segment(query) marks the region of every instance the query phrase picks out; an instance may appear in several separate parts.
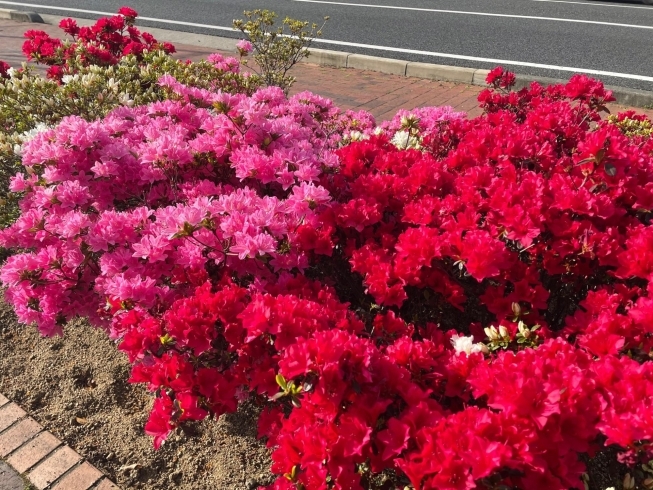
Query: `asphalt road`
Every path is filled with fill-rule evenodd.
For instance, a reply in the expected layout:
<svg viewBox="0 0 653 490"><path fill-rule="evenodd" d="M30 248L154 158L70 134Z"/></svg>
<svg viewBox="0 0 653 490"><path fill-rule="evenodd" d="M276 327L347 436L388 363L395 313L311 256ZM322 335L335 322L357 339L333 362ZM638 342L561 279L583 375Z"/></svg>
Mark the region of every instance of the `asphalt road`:
<svg viewBox="0 0 653 490"><path fill-rule="evenodd" d="M244 9L266 8L285 16L318 22L325 16L330 16L323 38L316 47L416 61L480 68L492 68L500 64L518 73L566 79L574 72L585 72L611 85L653 90L653 7L629 1L545 0L40 0L13 2L0 0L0 7L17 8L50 14L92 18L100 17L90 12L114 12L125 3L136 9L141 16L157 20L140 20L139 25L234 37L240 34L229 29L234 18L241 18Z"/></svg>

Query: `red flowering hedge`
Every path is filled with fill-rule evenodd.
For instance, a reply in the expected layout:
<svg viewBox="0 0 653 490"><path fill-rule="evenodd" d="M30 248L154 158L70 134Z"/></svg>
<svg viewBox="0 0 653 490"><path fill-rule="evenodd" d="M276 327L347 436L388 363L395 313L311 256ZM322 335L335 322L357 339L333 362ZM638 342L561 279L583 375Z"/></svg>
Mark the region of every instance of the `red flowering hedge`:
<svg viewBox="0 0 653 490"><path fill-rule="evenodd" d="M2 267L1 278L22 322L36 322L44 333L56 333L74 315L83 315L107 329L133 364L131 381L147 383L156 396L146 430L159 446L181 423L231 411L245 398L260 404L259 432L272 451L272 471L280 476L270 489L359 489L411 487L422 489L513 488L543 490L581 488L585 460L607 445L617 449L623 462L632 464L653 458L653 302L650 298L653 263L653 144L649 137L623 133L620 125L601 120L599 114L611 97L598 82L576 75L567 85L507 92L512 77L498 68L487 79L494 87L479 96L486 113L475 120L442 108L403 112L377 129L369 115L342 114L327 101L306 93L287 100L277 88L264 89L249 97L190 89L165 76L159 81L179 99L116 111L96 123L67 118L59 127L39 134L22 149L27 175L14 178L13 190L25 193L20 219L0 235L1 244L23 249Z"/></svg>
<svg viewBox="0 0 653 490"><path fill-rule="evenodd" d="M75 73L75 66L109 66L117 64L121 57L129 55L141 56L144 50L161 50L169 54L176 52L174 46L168 42L160 43L149 33L140 31L133 24L138 15L136 11L128 7L120 7L118 15L99 19L92 27L79 27L74 19L66 18L60 22L59 27L72 38L68 42L49 36L45 31L29 30L25 34L26 39L22 49L28 60L50 66L47 72L48 78L61 79L65 74Z"/></svg>

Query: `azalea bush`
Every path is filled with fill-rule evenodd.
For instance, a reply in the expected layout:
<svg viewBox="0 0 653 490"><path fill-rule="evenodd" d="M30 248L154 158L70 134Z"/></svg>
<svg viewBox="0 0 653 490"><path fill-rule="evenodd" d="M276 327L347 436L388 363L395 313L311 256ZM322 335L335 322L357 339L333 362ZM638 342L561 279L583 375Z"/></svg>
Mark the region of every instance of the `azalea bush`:
<svg viewBox="0 0 653 490"><path fill-rule="evenodd" d="M44 198L54 205L55 214L66 213L62 226L74 226L64 233L74 238L93 222L98 236L88 235L88 249L75 239L70 245L89 256L87 265L98 273L104 262L123 253L118 245L136 238L150 221L161 237L142 238L142 255L119 267L128 267L128 281L152 285L150 275L167 284L172 270L162 270L163 262L175 262L176 273L201 274L208 261L246 263L259 275L257 256L271 254L288 230L314 218L313 199L317 204L328 197L314 182L325 166L337 166L336 155L328 152L329 135L341 122L335 118L336 110L317 97L305 93L287 102L280 88L260 90L253 95L218 93L181 84L168 74L159 83L176 94L178 99L137 107L116 109L104 119L90 122L74 116L65 119L54 129L42 131L22 147L22 163L28 170L12 179L12 190L26 193L20 207L25 211L14 225L0 232L9 246L32 248L31 233L25 228L31 205ZM95 290L105 280L108 296L136 302L147 299L136 291L131 299L124 297L122 280L112 271L104 278L88 275L87 292L73 299L69 308L46 299L49 293L40 294L38 314L22 320L38 323L43 334L57 333L65 321L79 314L77 302L88 304L90 310L82 313L101 323L102 313L97 311L97 304L81 297L85 294L97 295ZM207 255L188 227L205 225L221 230L217 217L210 225L203 207L217 205L216 197L226 200L229 194L233 202L225 201L225 235L220 237L226 250ZM288 243L286 252L269 260L283 270L303 265L305 257ZM168 245L151 257L161 238L182 247L175 261L167 261ZM180 286L162 286L160 294L173 300ZM71 201L53 196L71 185ZM28 254L10 258L11 263L25 259ZM258 217L250 224L246 216L252 212ZM45 289L64 291L59 284ZM196 222L187 213L196 214L200 221ZM61 277L73 277L68 269ZM30 307L18 314L31 314ZM159 218L152 213L161 207ZM149 298L158 303L157 294ZM257 181L263 190L256 190Z"/></svg>
<svg viewBox="0 0 653 490"><path fill-rule="evenodd" d="M163 51L168 54L176 52L174 46L166 42L160 43L150 33L142 32L133 25L138 15L136 11L128 7L121 7L116 16L100 18L92 27L79 27L74 19L67 18L62 20L59 26L69 38L65 40L53 38L44 31L28 30L25 34L26 40L23 46L23 52L28 60L48 66L47 77L59 80L66 74L75 73L79 68L92 65L99 66L109 66L117 64L125 55L142 56L145 51Z"/></svg>
<svg viewBox="0 0 653 490"><path fill-rule="evenodd" d="M171 93L158 85L157 80L167 73L187 85L214 91L220 90L232 93L253 93L261 84L259 77L242 74L237 58L213 54L206 60L190 63L175 59L161 51L153 51L144 54L141 59L131 55L123 57L116 65L105 67L94 65L82 67L73 75L65 75L61 81L55 81L44 78L29 66L10 70L10 75L0 82L0 127L3 134L22 133L35 129L39 124L54 126L65 116L74 115L90 120L105 116L114 108L120 106L136 106L167 99Z"/></svg>
<svg viewBox="0 0 653 490"><path fill-rule="evenodd" d="M248 399L260 406L259 432L271 450L276 489L567 489L593 485L584 462L606 447L630 466L653 460L652 275L653 147L646 118L627 113L605 122L599 116L613 97L599 82L576 75L565 85L509 91L515 77L498 68L487 77L491 87L478 97L485 114L472 120L448 107L399 112L393 120L377 126L371 114L339 111L331 102L306 92L289 98L276 86L238 94L187 85L166 74L157 83L170 97L141 106L121 106L94 122L70 116L21 145L22 172L12 179L11 190L22 195L18 221L0 233L0 244L22 251L8 259L0 275L21 322L36 324L44 335L60 334L68 320L81 315L108 332L132 363L131 381L146 384L156 397L145 429L158 448L181 423L233 411ZM652 484L633 470L627 486Z"/></svg>
<svg viewBox="0 0 653 490"><path fill-rule="evenodd" d="M29 59L48 64L61 69L56 77L43 77L29 65L13 68L0 61L0 228L10 224L18 217L17 194L8 193L9 178L24 167L20 164L20 147L40 131L53 127L66 116L75 115L90 121L105 116L116 107L125 106L130 107L177 97L172 92L160 86L157 82L162 75L169 74L185 85L215 91L251 94L262 85L261 79L253 74L241 72L238 59L217 54L210 55L206 61L186 62L174 59L169 55L175 48L158 43L147 33L141 33L132 25L137 13L126 7L120 10L122 15L100 20L91 28L78 28L72 19L61 20L61 27L76 39L75 43L49 38L47 34L28 31L24 50ZM92 46L101 46L106 37L107 47L113 54L112 63L101 63L95 57L83 55ZM109 39L116 39L117 31L109 26L125 26L135 40L109 43ZM134 48L138 35L149 42L139 44L144 49ZM58 46L54 53L46 56L52 46Z"/></svg>
<svg viewBox="0 0 653 490"><path fill-rule="evenodd" d="M74 75L65 75L62 81L48 80L27 66L20 69L9 69L6 77L0 80L0 200L0 226L4 227L13 222L17 216L16 195L8 192L9 178L24 167L20 164L21 146L39 132L55 126L66 116L76 115L90 121L104 116L117 107L131 107L178 97L174 93L158 85L157 80L165 74L169 74L189 86L215 91L252 94L261 84L259 77L242 74L237 59L214 54L205 61L188 63L174 59L162 52L145 52L141 58L131 55L123 57L118 64L106 68L93 65L79 68Z"/></svg>
<svg viewBox="0 0 653 490"><path fill-rule="evenodd" d="M625 134L632 137L640 137L645 139L653 135L653 125L648 117L638 114L631 110L614 115L609 115L607 119L611 123L617 125L621 130Z"/></svg>
<svg viewBox="0 0 653 490"><path fill-rule="evenodd" d="M21 68L13 68L0 60L0 228L7 226L17 218L19 194L9 192L9 178L22 169L20 162L20 147L38 132L54 126L67 116L76 115L87 120L103 117L117 106L137 106L169 98L171 92L160 87L157 82L162 75L169 74L184 85L215 91L250 94L264 84L281 85L286 91L294 80L286 73L300 59L307 56L312 37L322 33L307 30L308 22L285 19L279 32L269 33L265 30L274 25L275 13L267 11L246 12L249 41L240 41L239 49L242 61L256 47L255 61L262 67L261 76L250 71L243 72L237 58L213 54L207 60L193 63L176 60L170 56L176 50L172 44L158 41L149 33L140 31L134 24L139 13L128 7L121 7L115 16L100 19L91 27L79 27L74 19L63 19L59 25L66 37L62 39L54 38L43 31L27 30L23 51L28 61L49 66L45 78L25 63ZM299 39L284 37L285 30Z"/></svg>

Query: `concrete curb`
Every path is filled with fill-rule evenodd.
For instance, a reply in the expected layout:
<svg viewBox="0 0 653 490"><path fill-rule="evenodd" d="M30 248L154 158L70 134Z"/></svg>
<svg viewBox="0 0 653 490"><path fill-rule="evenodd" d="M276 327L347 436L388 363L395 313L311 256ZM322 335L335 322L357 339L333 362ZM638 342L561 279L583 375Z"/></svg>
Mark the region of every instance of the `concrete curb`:
<svg viewBox="0 0 653 490"><path fill-rule="evenodd" d="M347 61L347 68L352 68L362 70L367 70L380 72L390 74L405 76L407 63L404 61L388 58L384 58L358 54L349 54ZM310 56L306 60L310 62Z"/></svg>
<svg viewBox="0 0 653 490"><path fill-rule="evenodd" d="M310 48L310 57L300 62L340 68L350 68L373 71L403 76L463 83L470 85L486 86L485 79L490 70L407 61L329 50ZM153 34L158 40L220 50L235 52L237 39L148 27L147 31ZM653 92L614 86L605 86L612 91L618 104L644 108L653 106ZM545 86L553 84L566 83L567 80L516 74L516 89L526 87L535 81ZM64 17L44 14L38 18L49 24L58 24ZM96 21L88 19L77 19L79 25L91 25ZM21 14L31 14L26 11Z"/></svg>
<svg viewBox="0 0 653 490"><path fill-rule="evenodd" d="M47 431L16 404L0 394L0 458L39 490L121 490L96 468L86 461L71 448Z"/></svg>
<svg viewBox="0 0 653 490"><path fill-rule="evenodd" d="M19 11L7 9L0 9L0 19L6 19L13 20L21 22L36 23L44 23L42 17L37 13L29 11Z"/></svg>
<svg viewBox="0 0 653 490"><path fill-rule="evenodd" d="M469 84L473 84L474 76L477 70L468 68L433 64L417 62L409 62L406 66L406 76L413 77L437 80L444 80Z"/></svg>

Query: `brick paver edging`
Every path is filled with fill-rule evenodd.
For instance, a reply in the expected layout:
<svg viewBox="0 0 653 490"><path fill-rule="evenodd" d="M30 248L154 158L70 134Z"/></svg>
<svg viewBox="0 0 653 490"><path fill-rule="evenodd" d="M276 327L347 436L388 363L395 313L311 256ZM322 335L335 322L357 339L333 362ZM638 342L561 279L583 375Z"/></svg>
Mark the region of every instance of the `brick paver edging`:
<svg viewBox="0 0 653 490"><path fill-rule="evenodd" d="M71 448L47 431L16 404L0 393L0 458L25 477L37 490L121 490L96 468L87 462Z"/></svg>

